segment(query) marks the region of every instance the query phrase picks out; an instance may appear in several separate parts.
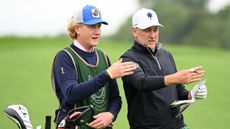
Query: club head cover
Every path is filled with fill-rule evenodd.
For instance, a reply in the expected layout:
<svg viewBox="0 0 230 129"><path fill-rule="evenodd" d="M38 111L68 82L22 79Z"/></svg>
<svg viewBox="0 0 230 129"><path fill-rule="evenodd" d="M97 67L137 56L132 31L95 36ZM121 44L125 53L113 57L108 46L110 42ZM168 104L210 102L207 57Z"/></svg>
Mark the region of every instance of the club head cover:
<svg viewBox="0 0 230 129"><path fill-rule="evenodd" d="M5 110L4 108L4 112L7 116L8 117L17 124L17 126L21 129L33 129L30 119L29 114L27 108L22 105L18 104L14 104L16 105L9 105Z"/></svg>

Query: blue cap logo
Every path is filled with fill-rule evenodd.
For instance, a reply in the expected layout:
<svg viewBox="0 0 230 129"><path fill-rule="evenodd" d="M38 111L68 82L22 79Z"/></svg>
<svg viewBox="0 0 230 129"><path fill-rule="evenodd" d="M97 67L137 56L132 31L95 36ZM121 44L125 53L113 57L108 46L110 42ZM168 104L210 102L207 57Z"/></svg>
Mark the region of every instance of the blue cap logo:
<svg viewBox="0 0 230 129"><path fill-rule="evenodd" d="M91 25L99 23L105 24L107 25L108 23L102 20L100 11L95 7L90 5L86 5L86 7L85 5L82 11L82 23L84 24Z"/></svg>
<svg viewBox="0 0 230 129"><path fill-rule="evenodd" d="M91 10L92 16L92 17L96 18L100 18L100 14L98 9L93 9Z"/></svg>

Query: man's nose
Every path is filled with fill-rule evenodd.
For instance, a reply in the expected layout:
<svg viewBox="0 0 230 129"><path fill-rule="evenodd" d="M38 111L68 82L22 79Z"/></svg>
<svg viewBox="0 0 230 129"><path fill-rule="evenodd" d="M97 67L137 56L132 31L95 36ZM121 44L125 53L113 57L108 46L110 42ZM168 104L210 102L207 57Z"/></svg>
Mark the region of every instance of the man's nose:
<svg viewBox="0 0 230 129"><path fill-rule="evenodd" d="M99 27L96 27L95 30L95 34L100 34L101 30Z"/></svg>
<svg viewBox="0 0 230 129"><path fill-rule="evenodd" d="M151 31L150 33L150 37L156 37L157 33L156 31Z"/></svg>

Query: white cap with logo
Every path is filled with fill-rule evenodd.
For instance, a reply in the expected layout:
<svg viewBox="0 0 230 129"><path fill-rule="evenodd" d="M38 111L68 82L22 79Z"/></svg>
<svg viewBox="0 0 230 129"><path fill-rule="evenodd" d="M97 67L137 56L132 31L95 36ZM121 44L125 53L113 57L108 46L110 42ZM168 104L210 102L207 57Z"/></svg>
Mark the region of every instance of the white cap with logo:
<svg viewBox="0 0 230 129"><path fill-rule="evenodd" d="M163 27L163 25L159 23L158 18L156 12L150 9L143 8L141 9L134 14L132 18L132 24L133 28L145 29L152 26L159 26Z"/></svg>

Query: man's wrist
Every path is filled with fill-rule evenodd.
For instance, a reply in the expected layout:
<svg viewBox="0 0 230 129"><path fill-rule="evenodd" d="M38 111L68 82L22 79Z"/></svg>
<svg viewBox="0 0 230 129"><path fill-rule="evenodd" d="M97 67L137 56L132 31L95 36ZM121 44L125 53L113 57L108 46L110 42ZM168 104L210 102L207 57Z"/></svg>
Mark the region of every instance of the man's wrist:
<svg viewBox="0 0 230 129"><path fill-rule="evenodd" d="M113 75L112 74L110 71L110 70L107 69L106 71L110 77L112 79L113 79Z"/></svg>
<svg viewBox="0 0 230 129"><path fill-rule="evenodd" d="M174 79L174 75L172 74L168 75L167 74L164 78L164 82L166 86L171 86L169 85L175 84Z"/></svg>
<svg viewBox="0 0 230 129"><path fill-rule="evenodd" d="M114 121L115 117L113 113L111 112L110 112L112 116L112 121Z"/></svg>

